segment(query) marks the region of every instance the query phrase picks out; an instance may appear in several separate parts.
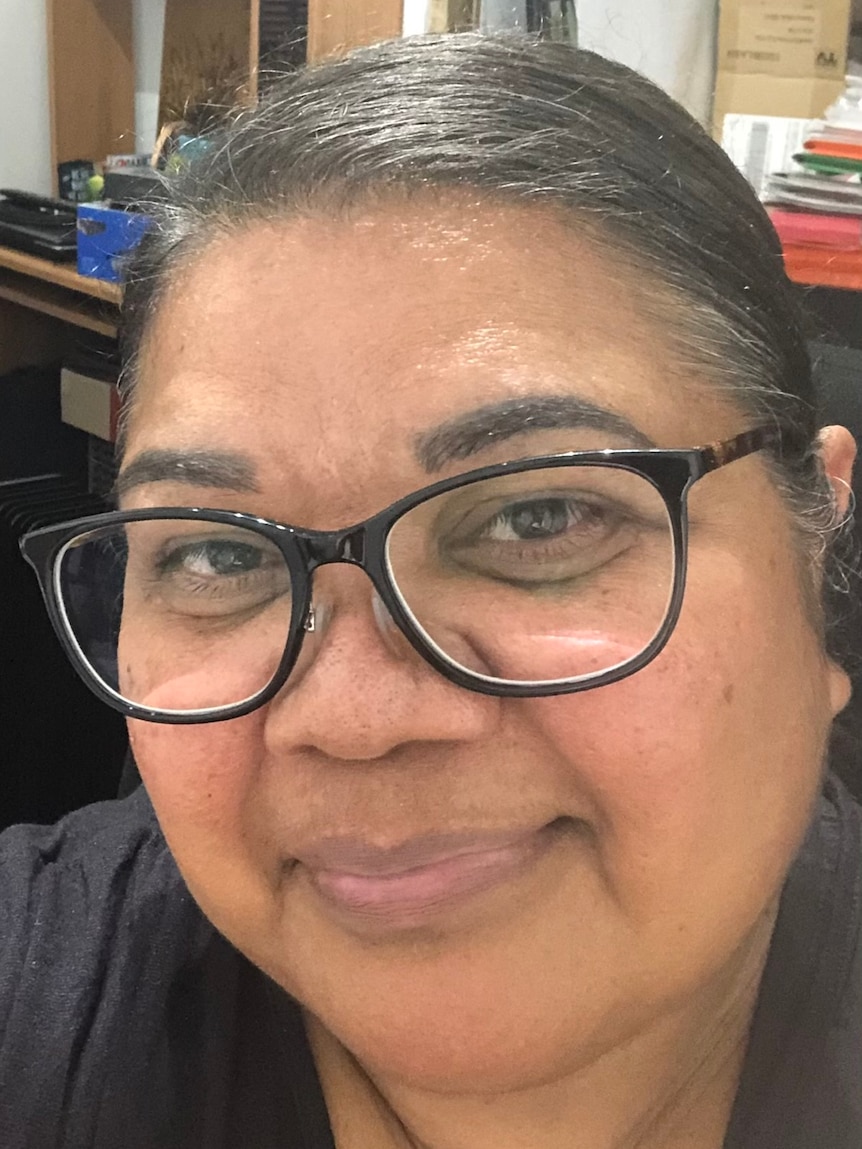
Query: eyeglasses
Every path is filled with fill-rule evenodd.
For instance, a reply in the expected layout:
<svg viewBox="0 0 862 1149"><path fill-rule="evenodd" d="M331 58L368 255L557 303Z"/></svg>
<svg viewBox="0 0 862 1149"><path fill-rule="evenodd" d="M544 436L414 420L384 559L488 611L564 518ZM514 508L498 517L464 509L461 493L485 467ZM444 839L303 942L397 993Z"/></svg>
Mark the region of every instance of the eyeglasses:
<svg viewBox="0 0 862 1149"><path fill-rule="evenodd" d="M314 531L231 511L176 507L109 513L37 530L21 539L22 552L36 571L53 625L77 671L102 701L133 718L166 723L201 723L241 716L268 702L283 686L315 621L312 596L314 571L327 564L350 563L366 572L391 618L421 656L448 679L464 688L496 696L531 697L572 693L619 681L646 666L668 642L681 610L687 559L687 491L707 473L759 450L781 446L778 429L762 427L699 449L605 450L552 455L484 467L422 488L360 524L334 532Z"/></svg>

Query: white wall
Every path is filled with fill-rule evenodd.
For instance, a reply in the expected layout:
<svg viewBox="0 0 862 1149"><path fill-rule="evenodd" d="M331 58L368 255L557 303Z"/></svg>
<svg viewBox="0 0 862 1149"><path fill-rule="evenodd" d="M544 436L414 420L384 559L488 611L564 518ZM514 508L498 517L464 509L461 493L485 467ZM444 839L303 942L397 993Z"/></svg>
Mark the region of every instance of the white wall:
<svg viewBox="0 0 862 1149"><path fill-rule="evenodd" d="M0 188L10 187L50 195L52 187L45 0L0 0Z"/></svg>
<svg viewBox="0 0 862 1149"><path fill-rule="evenodd" d="M714 60L717 0L576 0L579 45L627 65L647 76L675 98L703 123L709 123L715 68Z"/></svg>
<svg viewBox="0 0 862 1149"><path fill-rule="evenodd" d="M527 7L526 0L483 0L480 11L481 28L482 32L487 33L510 29L525 30L527 25Z"/></svg>
<svg viewBox="0 0 862 1149"><path fill-rule="evenodd" d="M576 0L579 45L625 64L646 75L673 96L704 124L709 123L715 70L714 58L718 0ZM526 27L526 0L481 0L481 27L484 32ZM404 0L404 35L426 31L431 0ZM862 0L853 1L862 11Z"/></svg>

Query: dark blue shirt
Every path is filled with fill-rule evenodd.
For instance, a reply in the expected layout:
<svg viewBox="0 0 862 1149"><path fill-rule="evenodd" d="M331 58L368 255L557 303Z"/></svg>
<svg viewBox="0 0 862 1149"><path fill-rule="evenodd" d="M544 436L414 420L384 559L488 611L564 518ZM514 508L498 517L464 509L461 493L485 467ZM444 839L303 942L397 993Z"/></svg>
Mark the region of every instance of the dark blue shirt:
<svg viewBox="0 0 862 1149"><path fill-rule="evenodd" d="M194 904L174 864L143 789L126 800L87 807L51 827L17 826L0 835L0 1146L4 1149L241 1149L334 1149L326 1109L297 1005L217 934ZM761 988L726 1149L862 1149L862 949L860 945L862 813L838 782L829 780L802 850L788 878Z"/></svg>

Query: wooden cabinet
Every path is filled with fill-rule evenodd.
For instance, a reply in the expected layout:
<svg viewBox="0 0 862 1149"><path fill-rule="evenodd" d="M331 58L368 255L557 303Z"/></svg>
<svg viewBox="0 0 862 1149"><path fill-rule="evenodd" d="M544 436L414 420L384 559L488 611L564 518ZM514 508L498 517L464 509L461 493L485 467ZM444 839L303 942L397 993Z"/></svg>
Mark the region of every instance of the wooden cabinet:
<svg viewBox="0 0 862 1149"><path fill-rule="evenodd" d="M56 164L70 160L102 158L112 152L131 150L133 146L134 112L134 85L132 51L132 12L130 0L47 0L48 59L52 145L52 170L56 181Z"/></svg>
<svg viewBox="0 0 862 1149"><path fill-rule="evenodd" d="M110 153L134 151L134 71L132 37L132 0L47 0L47 17L53 164L76 159L100 160ZM253 91L257 73L260 0L167 0L162 82L163 97L167 86L176 87L177 74L184 68L189 72L206 65L215 52L230 60L236 69L238 83Z"/></svg>
<svg viewBox="0 0 862 1149"><path fill-rule="evenodd" d="M267 48L281 36L296 38L307 33L308 59L317 60L342 53L355 46L401 35L403 0L217 0L168 0L162 75L163 104L168 96L175 111L183 76L220 58L236 77L236 87L255 97L263 27ZM134 71L132 49L132 0L48 0L48 42L53 164L78 159L100 160L110 153L134 151Z"/></svg>
<svg viewBox="0 0 862 1149"><path fill-rule="evenodd" d="M96 158L133 148L134 100L131 0L47 0L54 162ZM282 27L295 37L296 29L307 30L309 59L317 60L342 53L356 46L400 35L402 23L402 0L307 0L239 0L167 0L165 66L179 50L195 52L195 44L218 39L241 64L249 92L255 92L262 30L265 50L270 51ZM118 286L77 276L73 266L59 265L0 247L0 374L24 364L58 361L82 329L110 337L116 334L120 293Z"/></svg>
<svg viewBox="0 0 862 1149"><path fill-rule="evenodd" d="M403 0L314 0L310 0L308 15L308 60L315 61L343 54L351 48L397 37L401 34L403 18Z"/></svg>
<svg viewBox="0 0 862 1149"><path fill-rule="evenodd" d="M0 376L19 367L61 361L82 330L111 338L116 335L121 292L118 285L78 276L73 266L58 264L0 246Z"/></svg>

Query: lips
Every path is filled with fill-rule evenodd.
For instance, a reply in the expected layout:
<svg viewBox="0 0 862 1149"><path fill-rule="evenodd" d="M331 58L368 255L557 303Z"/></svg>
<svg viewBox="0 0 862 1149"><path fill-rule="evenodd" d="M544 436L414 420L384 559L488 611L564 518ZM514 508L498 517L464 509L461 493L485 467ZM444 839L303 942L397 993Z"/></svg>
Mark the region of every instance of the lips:
<svg viewBox="0 0 862 1149"><path fill-rule="evenodd" d="M556 823L539 827L490 832L472 832L429 835L412 839L396 847L383 849L355 839L340 838L318 843L298 857L320 897L343 915L390 924L415 924L467 898L509 882L528 871L549 848L558 828Z"/></svg>

